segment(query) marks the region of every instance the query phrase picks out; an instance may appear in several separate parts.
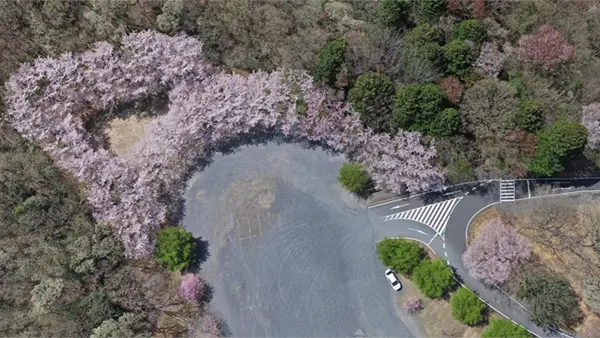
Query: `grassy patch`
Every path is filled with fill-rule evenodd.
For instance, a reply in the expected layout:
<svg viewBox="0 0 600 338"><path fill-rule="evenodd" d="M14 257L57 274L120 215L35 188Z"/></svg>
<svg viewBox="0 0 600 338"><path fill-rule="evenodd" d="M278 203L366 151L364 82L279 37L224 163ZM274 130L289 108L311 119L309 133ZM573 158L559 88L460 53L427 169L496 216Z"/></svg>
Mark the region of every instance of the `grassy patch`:
<svg viewBox="0 0 600 338"><path fill-rule="evenodd" d="M408 298L412 296L422 299L422 308L415 316L419 323L424 337L481 337L482 332L488 327L486 326L470 327L458 322L452 317L450 304L446 300L440 299L429 299L420 294L415 284L411 281L403 276L399 276L403 285L403 289L397 296L396 300L400 308ZM498 317L497 313L491 312L490 317Z"/></svg>

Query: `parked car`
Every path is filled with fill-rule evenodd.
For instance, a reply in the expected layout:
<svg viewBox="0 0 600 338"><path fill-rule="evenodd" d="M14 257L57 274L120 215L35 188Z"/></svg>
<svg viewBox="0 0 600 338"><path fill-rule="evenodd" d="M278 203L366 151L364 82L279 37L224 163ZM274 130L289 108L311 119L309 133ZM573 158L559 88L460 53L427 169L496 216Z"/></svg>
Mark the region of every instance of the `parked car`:
<svg viewBox="0 0 600 338"><path fill-rule="evenodd" d="M386 279L387 279L392 287L395 291L398 291L402 289L402 285L395 271L391 269L387 269L385 272Z"/></svg>

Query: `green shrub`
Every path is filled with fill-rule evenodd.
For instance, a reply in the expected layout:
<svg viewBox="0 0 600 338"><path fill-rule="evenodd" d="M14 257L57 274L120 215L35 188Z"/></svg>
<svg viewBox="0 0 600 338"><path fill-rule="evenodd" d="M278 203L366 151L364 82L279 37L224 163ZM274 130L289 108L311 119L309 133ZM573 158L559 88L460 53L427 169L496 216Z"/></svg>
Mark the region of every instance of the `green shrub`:
<svg viewBox="0 0 600 338"><path fill-rule="evenodd" d="M344 188L350 192L358 194L363 194L367 193L371 185L371 181L367 173L360 164L356 163L346 163L339 171L338 181Z"/></svg>
<svg viewBox="0 0 600 338"><path fill-rule="evenodd" d="M388 77L372 72L367 72L358 77L353 88L349 91L348 98L353 107L360 115L362 122L376 131L389 131L389 122L391 118L394 96L394 88L392 82Z"/></svg>
<svg viewBox="0 0 600 338"><path fill-rule="evenodd" d="M467 40L475 42L476 44L480 44L486 39L487 33L486 26L479 20L472 19L470 20L464 20L458 24L454 31L454 38L460 40Z"/></svg>
<svg viewBox="0 0 600 338"><path fill-rule="evenodd" d="M344 61L347 44L345 40L341 38L336 38L328 41L321 49L318 53L313 77L315 82L324 85L333 85L336 78L337 71Z"/></svg>
<svg viewBox="0 0 600 338"><path fill-rule="evenodd" d="M537 325L564 328L569 328L580 317L581 313L577 297L567 280L561 279L554 279L550 277L539 275L534 275L527 278L522 284L518 292L518 296L524 298L530 305L529 307L532 311L532 319Z"/></svg>
<svg viewBox="0 0 600 338"><path fill-rule="evenodd" d="M515 123L523 130L531 132L535 132L541 128L543 124L543 112L541 108L537 102L533 100L527 99L523 99L520 104L520 108L515 118Z"/></svg>
<svg viewBox="0 0 600 338"><path fill-rule="evenodd" d="M423 260L413 271L413 280L423 295L430 298L437 298L441 297L453 288L457 284L453 277L453 272L443 259L437 259L433 261Z"/></svg>
<svg viewBox="0 0 600 338"><path fill-rule="evenodd" d="M446 7L445 0L413 0L413 13L417 20L423 22L435 22L444 11Z"/></svg>
<svg viewBox="0 0 600 338"><path fill-rule="evenodd" d="M116 320L114 319L110 319L106 320L93 330L93 334L89 338L102 338L125 337L133 337L137 338L150 337L151 335L146 324L141 316L133 313L125 313Z"/></svg>
<svg viewBox="0 0 600 338"><path fill-rule="evenodd" d="M448 72L453 73L461 77L471 73L471 66L475 58L471 47L463 40L454 39L444 46L442 48L444 54Z"/></svg>
<svg viewBox="0 0 600 338"><path fill-rule="evenodd" d="M447 102L447 96L440 87L434 84L426 84L424 85L407 85L400 88L397 92L393 111L392 126L394 130L400 129L427 133L436 117L444 108Z"/></svg>
<svg viewBox="0 0 600 338"><path fill-rule="evenodd" d="M403 45L409 45L420 46L427 43L437 42L437 35L435 29L435 27L429 24L423 24L410 29L403 37Z"/></svg>
<svg viewBox="0 0 600 338"><path fill-rule="evenodd" d="M192 233L178 227L168 227L159 231L157 237L157 242L155 254L155 257L158 263L165 265L169 271L181 271L194 260L194 252L196 244Z"/></svg>
<svg viewBox="0 0 600 338"><path fill-rule="evenodd" d="M103 291L96 291L87 296L82 302L82 310L84 310L86 314L86 319L89 320L94 327L99 325L106 320L120 316L122 312L120 308L111 303L107 294Z"/></svg>
<svg viewBox="0 0 600 338"><path fill-rule="evenodd" d="M517 92L518 97L522 98L520 99L525 99L526 97L526 89L520 76L513 76L511 75L508 82Z"/></svg>
<svg viewBox="0 0 600 338"><path fill-rule="evenodd" d="M385 238L377 244L377 250L378 256L383 265L392 267L399 272L406 275L411 275L414 268L420 264L424 257L424 253L417 243L399 238Z"/></svg>
<svg viewBox="0 0 600 338"><path fill-rule="evenodd" d="M551 127L550 129L539 132L537 136L537 148L533 160L529 165L529 169L534 175L547 177L564 170L563 161L572 157L580 153L586 147L588 133L587 129L582 125L578 123L564 120L561 120Z"/></svg>
<svg viewBox="0 0 600 338"><path fill-rule="evenodd" d="M452 155L450 164L447 167L447 176L450 182L456 183L470 181L473 177L473 169L466 155L461 152L456 152Z"/></svg>
<svg viewBox="0 0 600 338"><path fill-rule="evenodd" d="M431 125L428 134L432 136L443 137L451 136L456 134L459 130L461 121L460 116L457 110L453 108L447 108L437 115Z"/></svg>
<svg viewBox="0 0 600 338"><path fill-rule="evenodd" d="M454 318L462 323L472 326L479 324L484 320L484 313L486 305L472 292L466 288L461 288L455 293L454 293L450 299L450 304L452 309L451 313Z"/></svg>
<svg viewBox="0 0 600 338"><path fill-rule="evenodd" d="M588 307L593 311L600 314L600 278L596 277L586 278L583 282L583 293L582 291L583 298Z"/></svg>
<svg viewBox="0 0 600 338"><path fill-rule="evenodd" d="M379 6L377 15L379 22L388 27L397 28L405 27L409 23L408 21L410 8L410 4L408 0L383 0L379 2Z"/></svg>
<svg viewBox="0 0 600 338"><path fill-rule="evenodd" d="M482 338L530 338L531 336L527 330L523 327L519 325L514 324L510 321L505 319L499 318L491 318L489 327L482 333Z"/></svg>

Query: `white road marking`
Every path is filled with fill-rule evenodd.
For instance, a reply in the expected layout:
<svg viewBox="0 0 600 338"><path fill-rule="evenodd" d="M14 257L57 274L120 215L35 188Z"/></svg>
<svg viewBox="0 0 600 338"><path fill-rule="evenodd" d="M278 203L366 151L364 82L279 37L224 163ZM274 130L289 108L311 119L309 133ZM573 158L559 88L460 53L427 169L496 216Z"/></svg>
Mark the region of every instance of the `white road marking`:
<svg viewBox="0 0 600 338"><path fill-rule="evenodd" d="M418 232L424 235L428 235L426 233L420 230L409 228L407 229L410 230Z"/></svg>
<svg viewBox="0 0 600 338"><path fill-rule="evenodd" d="M443 247L445 250L445 242L443 242Z"/></svg>
<svg viewBox="0 0 600 338"><path fill-rule="evenodd" d="M447 256L447 252L444 252L445 256L446 258Z"/></svg>
<svg viewBox="0 0 600 338"><path fill-rule="evenodd" d="M449 195L460 193L462 191L453 191L455 192L451 192L443 194L444 196Z"/></svg>
<svg viewBox="0 0 600 338"><path fill-rule="evenodd" d="M433 229L438 235L443 233L453 210L462 197L456 197L458 198L451 199L417 208L390 215L384 216L384 220L386 221L402 219L410 220L422 223Z"/></svg>
<svg viewBox="0 0 600 338"><path fill-rule="evenodd" d="M399 205L400 206L395 206L389 209L391 210L396 209L406 206L410 205L409 204L408 202L407 204Z"/></svg>

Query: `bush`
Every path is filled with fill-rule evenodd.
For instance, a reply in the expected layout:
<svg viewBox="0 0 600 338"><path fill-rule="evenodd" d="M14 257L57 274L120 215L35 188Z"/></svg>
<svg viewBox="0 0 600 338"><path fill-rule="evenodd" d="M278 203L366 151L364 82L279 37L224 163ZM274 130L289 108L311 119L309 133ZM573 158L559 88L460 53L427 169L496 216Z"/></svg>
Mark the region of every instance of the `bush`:
<svg viewBox="0 0 600 338"><path fill-rule="evenodd" d="M500 284L506 281L517 264L529 259L531 252L531 244L526 237L518 235L516 231L502 223L501 219L495 218L488 221L488 222L482 230L480 235L475 239L462 256L462 260L470 275L474 278L481 279L488 284Z"/></svg>
<svg viewBox="0 0 600 338"><path fill-rule="evenodd" d="M421 58L423 58L429 61L436 67L442 67L444 63L444 57L442 48L437 41L437 36L434 26L427 24L423 24L413 28L406 33L403 38L403 45L405 48L413 50Z"/></svg>
<svg viewBox="0 0 600 338"><path fill-rule="evenodd" d="M112 304L106 292L102 291L96 291L86 297L82 303L83 309L86 313L86 317L91 323L95 327L102 323L104 321L111 318L120 316L122 311L117 305Z"/></svg>
<svg viewBox="0 0 600 338"><path fill-rule="evenodd" d="M551 176L555 173L560 172L564 169L562 162L580 153L586 147L588 133L587 129L582 125L578 123L565 120L561 120L549 129L538 133L537 140L537 148L532 162L529 167L533 174L537 176Z"/></svg>
<svg viewBox="0 0 600 338"><path fill-rule="evenodd" d="M588 307L594 312L600 313L600 278L596 277L591 277L593 278L588 278L584 280L583 285L583 298Z"/></svg>
<svg viewBox="0 0 600 338"><path fill-rule="evenodd" d="M109 319L103 322L103 323L93 330L93 334L89 338L102 338L125 337L133 337L135 338L150 337L151 334L143 321L141 321L139 316L132 313L125 313L116 320L114 319Z"/></svg>
<svg viewBox="0 0 600 338"><path fill-rule="evenodd" d="M457 110L452 108L447 108L437 115L430 127L428 134L432 136L441 137L445 137L455 135L459 130L461 121L460 116Z"/></svg>
<svg viewBox="0 0 600 338"><path fill-rule="evenodd" d="M400 273L407 275L411 275L415 267L419 265L424 256L422 249L415 243L404 239L396 238L385 238L377 244L378 257L385 266L390 266Z"/></svg>
<svg viewBox="0 0 600 338"><path fill-rule="evenodd" d="M409 23L408 21L410 8L410 4L408 0L383 0L379 2L378 14L378 18L379 22L388 27L398 28L405 27Z"/></svg>
<svg viewBox="0 0 600 338"><path fill-rule="evenodd" d="M471 66L475 58L471 47L463 40L454 39L441 48L444 54L448 72L455 74L461 77L467 75L471 70Z"/></svg>
<svg viewBox="0 0 600 338"><path fill-rule="evenodd" d="M488 76L497 77L500 73L508 56L508 52L504 51L501 51L497 42L486 42L483 43L478 57L475 63L477 70L484 74Z"/></svg>
<svg viewBox="0 0 600 338"><path fill-rule="evenodd" d="M465 40L471 41L477 44L481 44L487 37L487 33L486 26L479 20L472 19L470 20L464 20L458 24L454 31L454 35L455 39L466 41Z"/></svg>
<svg viewBox="0 0 600 338"><path fill-rule="evenodd" d="M554 71L558 65L565 63L574 58L576 49L575 47L570 45L568 41L564 39L561 33L548 23L540 27L536 35L525 35L520 38L518 43L520 55L528 62L535 66L547 71Z"/></svg>
<svg viewBox="0 0 600 338"><path fill-rule="evenodd" d="M354 86L349 92L348 98L353 107L360 115L363 123L377 132L385 131L389 131L389 126L393 104L394 96L394 88L391 81L388 77L372 72L367 72L358 77Z"/></svg>
<svg viewBox="0 0 600 338"><path fill-rule="evenodd" d="M513 129L515 116L518 110L519 101L516 97L516 90L505 82L494 79L486 79L476 83L474 86L466 90L462 100L461 109L462 116L465 122L468 130L472 132L477 138L489 138L497 140L501 140L503 136Z"/></svg>
<svg viewBox="0 0 600 338"><path fill-rule="evenodd" d="M447 100L445 93L436 84L428 84L424 85L407 85L400 88L397 92L393 111L392 124L393 129L400 129L425 133L429 131L432 123L436 117L445 107Z"/></svg>
<svg viewBox="0 0 600 338"><path fill-rule="evenodd" d="M526 131L533 132L537 131L542 127L543 123L543 112L541 108L537 102L530 99L526 99L521 101L520 105L520 109L515 118L515 122L517 126Z"/></svg>
<svg viewBox="0 0 600 338"><path fill-rule="evenodd" d="M450 304L452 309L451 313L454 318L462 323L472 326L479 324L484 320L484 313L486 305L471 291L465 287L459 289L456 293L454 293L450 299Z"/></svg>
<svg viewBox="0 0 600 338"><path fill-rule="evenodd" d="M364 194L368 192L371 187L371 181L367 173L360 164L356 163L346 163L339 171L338 181L345 189L352 193L359 194Z"/></svg>
<svg viewBox="0 0 600 338"><path fill-rule="evenodd" d="M31 292L31 313L36 316L48 314L53 311L54 304L60 296L64 287L63 279L52 278L50 279L45 279L33 288Z"/></svg>
<svg viewBox="0 0 600 338"><path fill-rule="evenodd" d="M588 144L591 148L596 149L600 149L600 103L593 103L582 107L582 124L588 129L589 135Z"/></svg>
<svg viewBox="0 0 600 338"><path fill-rule="evenodd" d="M533 313L532 320L538 325L551 327L568 328L578 320L581 314L577 298L568 281L561 279L555 279L545 276L534 275L526 279L522 284L518 292L518 296L527 300L530 304Z"/></svg>
<svg viewBox="0 0 600 338"><path fill-rule="evenodd" d="M473 179L473 169L470 163L468 157L464 153L460 152L455 152L452 156L449 164L447 167L447 175L450 182L454 183L465 182Z"/></svg>
<svg viewBox="0 0 600 338"><path fill-rule="evenodd" d="M437 35L435 29L435 27L429 24L423 24L410 29L403 37L403 43L406 47L407 45L416 46L421 46L427 43L437 42Z"/></svg>
<svg viewBox="0 0 600 338"><path fill-rule="evenodd" d="M167 227L167 228L159 230L157 237L157 242L155 254L155 257L158 263L165 265L169 271L181 271L194 260L194 252L196 244L192 233L178 227Z"/></svg>
<svg viewBox="0 0 600 338"><path fill-rule="evenodd" d="M205 286L204 280L199 279L195 274L190 273L183 275L179 288L179 293L180 297L186 300L191 302L196 303L203 294Z"/></svg>
<svg viewBox="0 0 600 338"><path fill-rule="evenodd" d="M336 38L328 41L321 49L318 53L313 77L315 82L324 85L333 85L335 81L338 70L344 61L347 44L345 40L341 38Z"/></svg>
<svg viewBox="0 0 600 338"><path fill-rule="evenodd" d="M425 22L435 22L438 18L445 10L445 0L413 0L413 11L414 15L418 21Z"/></svg>
<svg viewBox="0 0 600 338"><path fill-rule="evenodd" d="M527 330L523 327L519 325L514 324L510 321L505 319L499 318L491 318L489 327L482 333L482 338L530 338L531 336Z"/></svg>
<svg viewBox="0 0 600 338"><path fill-rule="evenodd" d="M423 260L413 271L413 280L423 295L430 298L437 298L441 297L457 284L453 277L453 272L443 259L437 259L433 261Z"/></svg>
<svg viewBox="0 0 600 338"><path fill-rule="evenodd" d="M408 297L403 306L404 310L412 314L420 310L422 306L422 302L420 298L412 296Z"/></svg>
<svg viewBox="0 0 600 338"><path fill-rule="evenodd" d="M156 17L156 24L158 29L163 32L170 33L174 32L178 30L181 24L184 7L183 0L167 0L161 9L162 13Z"/></svg>
<svg viewBox="0 0 600 338"><path fill-rule="evenodd" d="M453 76L443 77L438 83L438 86L444 91L450 101L455 104L459 104L460 103L464 88L464 86L457 77Z"/></svg>

